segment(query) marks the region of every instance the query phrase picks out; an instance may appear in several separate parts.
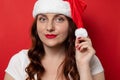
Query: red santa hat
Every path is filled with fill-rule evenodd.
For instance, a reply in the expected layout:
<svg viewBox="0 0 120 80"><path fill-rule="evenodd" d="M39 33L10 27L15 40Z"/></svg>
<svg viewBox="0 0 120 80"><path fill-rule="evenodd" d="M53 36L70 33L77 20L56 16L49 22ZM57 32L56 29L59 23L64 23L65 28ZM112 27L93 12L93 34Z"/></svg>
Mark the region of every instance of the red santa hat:
<svg viewBox="0 0 120 80"><path fill-rule="evenodd" d="M62 14L67 16L71 18L72 18L76 25L77 25L78 29L76 29L75 34L76 37L87 37L88 35L87 31L86 30L83 26L82 20L81 16L83 11L84 11L86 7L86 3L82 0L37 0L34 6L33 11L33 17L35 18L38 14L43 13L53 13Z"/></svg>

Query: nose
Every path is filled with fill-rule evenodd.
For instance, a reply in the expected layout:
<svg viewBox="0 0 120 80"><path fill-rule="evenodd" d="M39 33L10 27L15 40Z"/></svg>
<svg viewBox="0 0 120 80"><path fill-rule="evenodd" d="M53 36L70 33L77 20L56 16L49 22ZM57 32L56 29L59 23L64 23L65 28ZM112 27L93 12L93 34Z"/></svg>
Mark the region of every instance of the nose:
<svg viewBox="0 0 120 80"><path fill-rule="evenodd" d="M55 29L53 21L49 21L47 24L47 29L46 30L50 32L54 31Z"/></svg>

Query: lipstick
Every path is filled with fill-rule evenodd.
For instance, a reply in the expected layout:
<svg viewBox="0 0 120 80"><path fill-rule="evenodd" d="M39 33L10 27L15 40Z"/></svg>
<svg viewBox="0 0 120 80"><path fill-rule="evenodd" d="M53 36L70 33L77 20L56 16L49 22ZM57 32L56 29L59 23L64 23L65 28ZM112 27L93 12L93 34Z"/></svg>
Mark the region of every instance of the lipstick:
<svg viewBox="0 0 120 80"><path fill-rule="evenodd" d="M57 35L53 34L46 34L46 36L45 34L46 38L51 39L55 38Z"/></svg>

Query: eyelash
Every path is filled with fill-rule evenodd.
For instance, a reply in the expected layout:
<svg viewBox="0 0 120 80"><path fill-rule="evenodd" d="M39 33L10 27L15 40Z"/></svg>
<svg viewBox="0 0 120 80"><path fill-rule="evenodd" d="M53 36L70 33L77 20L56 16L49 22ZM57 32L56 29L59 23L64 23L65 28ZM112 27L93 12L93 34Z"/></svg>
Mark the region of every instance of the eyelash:
<svg viewBox="0 0 120 80"><path fill-rule="evenodd" d="M46 20L46 18L42 17L41 18L40 16L39 21L43 22ZM44 20L44 21L43 21L43 20Z"/></svg>
<svg viewBox="0 0 120 80"><path fill-rule="evenodd" d="M65 19L61 17L58 17L54 20L58 22L63 22Z"/></svg>
<svg viewBox="0 0 120 80"><path fill-rule="evenodd" d="M66 20L62 17L56 17L54 20L55 22L60 23L65 21ZM45 22L47 19L44 17L39 17L39 21L41 22Z"/></svg>

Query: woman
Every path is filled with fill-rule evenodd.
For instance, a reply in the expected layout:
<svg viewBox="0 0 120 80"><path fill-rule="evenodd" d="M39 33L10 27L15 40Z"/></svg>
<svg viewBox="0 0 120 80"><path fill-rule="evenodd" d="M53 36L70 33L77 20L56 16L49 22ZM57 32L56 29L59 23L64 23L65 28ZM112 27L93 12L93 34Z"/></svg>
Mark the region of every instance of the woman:
<svg viewBox="0 0 120 80"><path fill-rule="evenodd" d="M28 50L23 50L18 53L12 57L6 70L6 72L4 80L104 80L104 74L102 66L99 60L95 55L95 51L92 45L91 41L89 37L75 37L74 33L77 28L77 27L73 20L73 17L71 17L70 7L69 2L61 0L52 0L48 3L49 0L38 0L35 4L33 11L33 16L35 20L31 29L32 45L32 47Z"/></svg>

